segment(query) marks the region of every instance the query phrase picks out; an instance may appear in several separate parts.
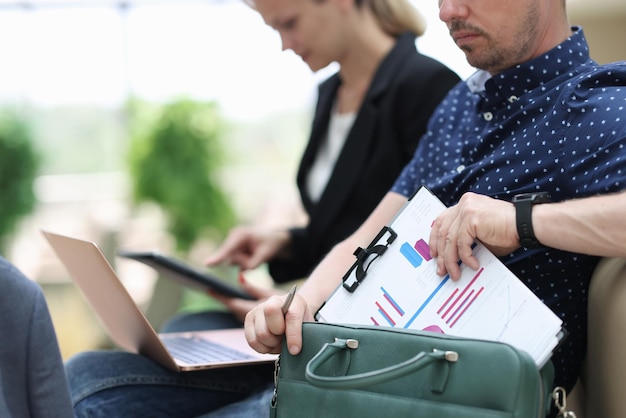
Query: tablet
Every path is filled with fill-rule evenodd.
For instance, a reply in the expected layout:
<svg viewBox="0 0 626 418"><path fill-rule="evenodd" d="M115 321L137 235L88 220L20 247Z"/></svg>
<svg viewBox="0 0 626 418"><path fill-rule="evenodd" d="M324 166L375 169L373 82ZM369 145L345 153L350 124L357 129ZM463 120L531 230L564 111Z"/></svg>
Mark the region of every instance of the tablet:
<svg viewBox="0 0 626 418"><path fill-rule="evenodd" d="M225 296L250 300L256 299L243 290L206 271L200 271L179 260L151 251L132 251L120 250L117 254L118 256L139 261L154 268L160 273L185 285L204 292L211 290Z"/></svg>

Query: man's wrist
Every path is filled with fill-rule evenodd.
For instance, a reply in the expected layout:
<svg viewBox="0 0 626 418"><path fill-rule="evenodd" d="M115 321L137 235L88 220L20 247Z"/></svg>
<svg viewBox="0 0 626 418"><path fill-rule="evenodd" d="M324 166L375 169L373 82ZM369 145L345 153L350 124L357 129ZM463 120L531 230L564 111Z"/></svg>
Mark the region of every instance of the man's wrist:
<svg viewBox="0 0 626 418"><path fill-rule="evenodd" d="M550 195L546 192L539 192L537 193L527 193L514 196L513 201L516 211L516 226L520 245L526 248L539 248L542 246L536 236L534 231L532 214L534 205L550 202Z"/></svg>
<svg viewBox="0 0 626 418"><path fill-rule="evenodd" d="M541 204L543 205L537 205L533 208L532 217L533 226L535 235L538 241L544 246L548 244L546 241L546 225L549 225L546 220L547 220L547 214L550 214L549 206L554 206L552 205Z"/></svg>

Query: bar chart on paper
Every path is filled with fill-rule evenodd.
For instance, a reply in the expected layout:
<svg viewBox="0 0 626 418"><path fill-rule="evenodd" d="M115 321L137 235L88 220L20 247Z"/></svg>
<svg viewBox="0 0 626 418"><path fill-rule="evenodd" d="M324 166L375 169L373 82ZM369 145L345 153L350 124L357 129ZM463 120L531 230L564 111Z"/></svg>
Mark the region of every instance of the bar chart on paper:
<svg viewBox="0 0 626 418"><path fill-rule="evenodd" d="M381 287L382 298L374 302L381 318L390 326L395 326L398 320L398 317L402 318L405 314L405 312L392 296L386 291L384 287ZM371 320L374 325L380 325L382 321L378 318L372 315Z"/></svg>
<svg viewBox="0 0 626 418"><path fill-rule="evenodd" d="M424 256L414 249L409 253L407 242L399 246L399 262L405 261L404 270L412 268L415 272L407 272L406 276L395 274L395 279L385 281L384 285L375 287L371 285L372 296L370 322L374 325L419 329L448 333L455 329L466 327L465 319L469 321L479 313L481 298L487 289L484 280L480 280L486 267L482 267L477 271L468 271L472 275L457 282L452 281L449 277L437 278L435 272L435 263L427 265L430 260L430 255ZM357 310L346 314L346 318L357 320L360 314ZM371 291L365 283L360 292L365 293ZM375 271L373 265L370 271ZM511 311L507 306L506 311Z"/></svg>
<svg viewBox="0 0 626 418"><path fill-rule="evenodd" d="M366 273L352 292L339 286L315 316L318 321L370 325L423 330L471 338L478 338L506 342L529 352L539 364L546 361L558 341L562 323L503 263L481 244L473 245L473 255L480 261L480 269L474 270L460 263L461 279L454 281L449 276L441 277L436 274L436 260L432 259L427 242L432 222L445 206L426 189L421 189L396 217L389 227L396 237L383 254L367 262ZM385 236L378 235L378 240L369 246L385 245ZM354 266L345 276L353 280L357 270Z"/></svg>
<svg viewBox="0 0 626 418"><path fill-rule="evenodd" d="M480 286L479 288L472 288L472 287L484 269L481 268L471 281L460 291L460 289L456 288L439 308L436 313L452 328L469 308L470 308L478 297L484 290L484 286Z"/></svg>

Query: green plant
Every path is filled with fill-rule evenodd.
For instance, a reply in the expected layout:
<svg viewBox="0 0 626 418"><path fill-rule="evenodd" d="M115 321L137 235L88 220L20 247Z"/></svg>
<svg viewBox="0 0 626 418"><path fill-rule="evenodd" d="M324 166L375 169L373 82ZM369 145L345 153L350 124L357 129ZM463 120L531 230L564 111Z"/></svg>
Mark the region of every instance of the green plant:
<svg viewBox="0 0 626 418"><path fill-rule="evenodd" d="M32 143L31 133L26 120L14 111L4 109L0 114L0 244L0 254L7 250L10 235L17 229L19 220L30 213L35 208L36 200L33 189L33 183L38 171L40 161Z"/></svg>
<svg viewBox="0 0 626 418"><path fill-rule="evenodd" d="M220 140L223 128L218 106L214 103L201 103L186 99L181 99L163 107L155 118L155 110L144 107L134 101L132 113L140 125L135 125L130 154L130 166L135 200L139 202L150 201L159 205L165 213L168 220L169 231L175 240L178 252L187 252L199 237L212 231L222 235L234 224L235 216L217 178L219 169L223 162L223 147Z"/></svg>

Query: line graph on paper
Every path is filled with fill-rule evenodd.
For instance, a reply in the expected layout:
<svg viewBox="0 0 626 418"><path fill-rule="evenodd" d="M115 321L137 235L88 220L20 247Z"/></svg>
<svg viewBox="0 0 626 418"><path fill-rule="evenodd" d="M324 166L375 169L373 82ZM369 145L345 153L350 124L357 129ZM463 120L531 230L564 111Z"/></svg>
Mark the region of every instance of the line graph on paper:
<svg viewBox="0 0 626 418"><path fill-rule="evenodd" d="M497 336L497 340L501 341L509 330L511 323L515 321L518 316L522 313L524 309L526 304L526 300L521 301L521 304L518 305L512 313L511 298L511 290L510 286L506 286L507 300L507 306L508 308L505 317L506 318L504 322L501 333Z"/></svg>

